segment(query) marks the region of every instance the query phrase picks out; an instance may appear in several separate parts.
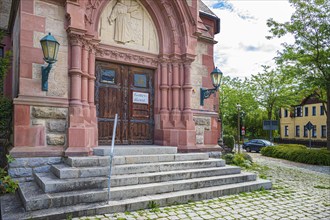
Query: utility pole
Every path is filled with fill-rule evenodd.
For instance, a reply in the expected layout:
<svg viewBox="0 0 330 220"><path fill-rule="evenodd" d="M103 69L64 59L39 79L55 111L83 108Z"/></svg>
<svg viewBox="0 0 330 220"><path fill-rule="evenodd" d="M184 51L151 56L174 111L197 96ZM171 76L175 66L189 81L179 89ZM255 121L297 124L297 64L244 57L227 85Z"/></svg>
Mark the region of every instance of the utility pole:
<svg viewBox="0 0 330 220"><path fill-rule="evenodd" d="M240 153L240 113L241 105L239 104L236 105L238 112L238 122L237 135L237 139L238 141L237 140L238 149L238 153Z"/></svg>

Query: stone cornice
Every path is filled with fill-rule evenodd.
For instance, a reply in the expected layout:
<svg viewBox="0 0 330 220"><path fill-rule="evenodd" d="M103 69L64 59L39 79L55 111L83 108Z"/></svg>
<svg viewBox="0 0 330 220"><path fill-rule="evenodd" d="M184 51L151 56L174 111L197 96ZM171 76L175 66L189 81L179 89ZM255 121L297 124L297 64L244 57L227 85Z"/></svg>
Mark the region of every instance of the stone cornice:
<svg viewBox="0 0 330 220"><path fill-rule="evenodd" d="M135 65L140 65L149 67L154 68L156 68L159 62L159 60L157 56L145 53L134 51L123 50L118 48L112 47L110 48L103 45L96 47L96 57L105 60L115 60L116 62L120 62L129 63Z"/></svg>

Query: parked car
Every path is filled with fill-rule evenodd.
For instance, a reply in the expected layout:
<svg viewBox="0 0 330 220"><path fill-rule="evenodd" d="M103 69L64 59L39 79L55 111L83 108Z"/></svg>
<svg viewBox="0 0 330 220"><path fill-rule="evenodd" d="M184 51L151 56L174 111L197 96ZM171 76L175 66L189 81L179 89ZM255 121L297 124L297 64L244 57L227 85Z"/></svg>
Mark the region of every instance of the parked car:
<svg viewBox="0 0 330 220"><path fill-rule="evenodd" d="M254 139L252 140L251 140L247 142L243 143L243 149L244 149L248 152L254 151L258 152L262 149L261 148L268 146L273 146L275 145L271 142L267 140L259 139Z"/></svg>

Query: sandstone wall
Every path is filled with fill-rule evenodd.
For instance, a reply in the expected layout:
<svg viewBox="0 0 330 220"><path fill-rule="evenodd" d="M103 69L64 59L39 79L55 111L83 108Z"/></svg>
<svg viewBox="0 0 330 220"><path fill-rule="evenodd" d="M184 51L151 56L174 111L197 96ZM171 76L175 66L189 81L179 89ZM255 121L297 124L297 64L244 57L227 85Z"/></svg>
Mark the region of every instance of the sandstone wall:
<svg viewBox="0 0 330 220"><path fill-rule="evenodd" d="M68 109L66 108L43 107L32 106L31 109L31 114L32 126L43 126L45 129L46 146L66 146L67 122Z"/></svg>
<svg viewBox="0 0 330 220"><path fill-rule="evenodd" d="M192 108L194 112L194 118L196 130L196 145L217 145L217 114L216 116L217 108L217 94L211 96L207 99L204 100L204 106L200 106L200 88L213 88L211 80L210 74L213 69L213 45L208 42L198 41L196 49L196 58L192 64L191 72L192 76L192 84L193 88L192 99Z"/></svg>

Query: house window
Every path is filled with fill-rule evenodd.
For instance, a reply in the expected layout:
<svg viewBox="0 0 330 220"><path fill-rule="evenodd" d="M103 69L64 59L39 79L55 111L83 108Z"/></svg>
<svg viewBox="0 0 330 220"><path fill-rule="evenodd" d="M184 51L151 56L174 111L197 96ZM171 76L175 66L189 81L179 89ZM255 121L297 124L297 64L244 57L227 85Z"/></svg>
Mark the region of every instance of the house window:
<svg viewBox="0 0 330 220"><path fill-rule="evenodd" d="M320 106L320 115L324 115L324 106Z"/></svg>
<svg viewBox="0 0 330 220"><path fill-rule="evenodd" d="M326 125L321 125L321 137L324 138L326 137L326 133L327 133L326 129Z"/></svg>
<svg viewBox="0 0 330 220"><path fill-rule="evenodd" d="M315 116L316 116L316 106L313 106L312 109L312 115Z"/></svg>
<svg viewBox="0 0 330 220"><path fill-rule="evenodd" d="M288 110L286 108L284 111L284 117L288 117Z"/></svg>
<svg viewBox="0 0 330 220"><path fill-rule="evenodd" d="M300 125L296 126L295 132L295 136L298 137L300 136L300 126L298 126Z"/></svg>
<svg viewBox="0 0 330 220"><path fill-rule="evenodd" d="M303 107L299 106L295 108L295 117L302 117L302 108Z"/></svg>
<svg viewBox="0 0 330 220"><path fill-rule="evenodd" d="M308 116L308 107L305 107L304 110L304 116Z"/></svg>
<svg viewBox="0 0 330 220"><path fill-rule="evenodd" d="M4 56L4 48L0 46L0 58L3 58Z"/></svg>
<svg viewBox="0 0 330 220"><path fill-rule="evenodd" d="M308 137L308 131L307 126L304 126L304 137Z"/></svg>
<svg viewBox="0 0 330 220"><path fill-rule="evenodd" d="M285 130L285 135L286 137L289 136L288 126L285 126L284 132Z"/></svg>
<svg viewBox="0 0 330 220"><path fill-rule="evenodd" d="M317 128L314 124L312 131L312 137L315 138L317 137Z"/></svg>

